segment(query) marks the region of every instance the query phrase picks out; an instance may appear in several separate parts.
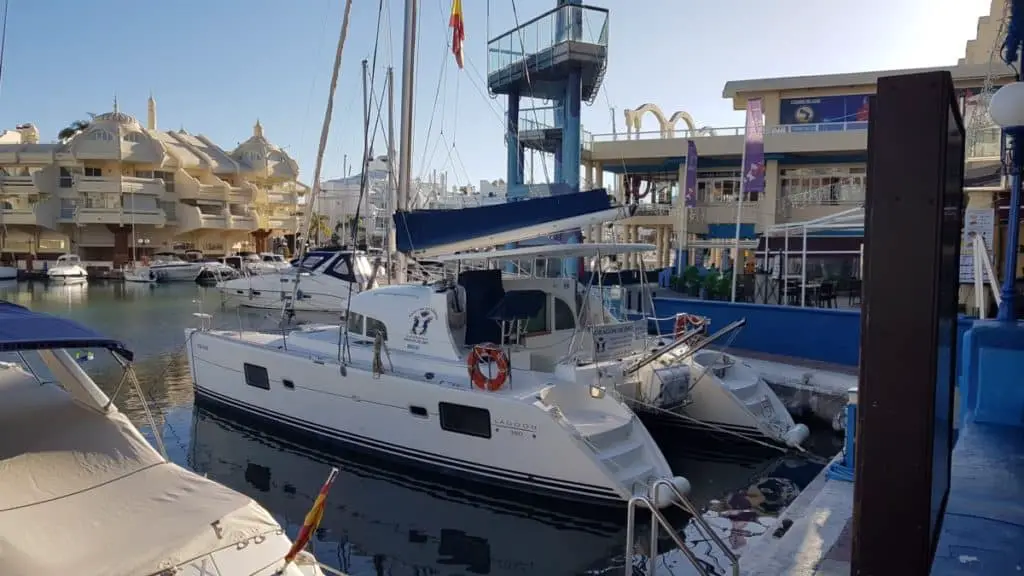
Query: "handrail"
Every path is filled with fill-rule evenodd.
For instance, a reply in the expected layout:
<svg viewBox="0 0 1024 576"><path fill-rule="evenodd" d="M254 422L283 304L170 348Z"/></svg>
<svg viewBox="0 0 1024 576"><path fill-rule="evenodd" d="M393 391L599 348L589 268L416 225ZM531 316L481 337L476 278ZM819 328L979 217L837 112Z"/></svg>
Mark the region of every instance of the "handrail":
<svg viewBox="0 0 1024 576"><path fill-rule="evenodd" d="M488 41L488 47L492 44L522 30L527 27L561 10L569 8L584 10L590 10L598 12L603 12L607 16L609 12L608 8L579 4L564 4L558 6L531 19L513 28L498 36L493 38Z"/></svg>
<svg viewBox="0 0 1024 576"><path fill-rule="evenodd" d="M654 564L657 557L657 546L659 530L659 524L667 531L668 535L702 576L710 576L649 497L635 496L629 500L627 511L627 534L625 576L633 576L632 566L629 560L633 554L633 545L635 537L635 509L638 504L642 504L650 510L653 519L651 527L648 575L654 576L655 572ZM732 576L739 576L739 559L676 486L667 479L661 478L652 483L650 490L656 500L660 488L665 485L673 497L673 504L688 513L693 521L708 540L724 554L730 564Z"/></svg>
<svg viewBox="0 0 1024 576"><path fill-rule="evenodd" d="M668 521L652 502L649 498L642 496L634 496L629 500L627 508L627 519L626 550L624 562L625 576L635 576L631 559L634 553L635 527L635 509L638 504L642 504L651 512L652 520L648 566L647 572L648 576L653 576L657 573L654 565L657 555L657 541L659 524L667 531L669 536L679 549L696 569L701 576L710 576L693 553L679 536Z"/></svg>

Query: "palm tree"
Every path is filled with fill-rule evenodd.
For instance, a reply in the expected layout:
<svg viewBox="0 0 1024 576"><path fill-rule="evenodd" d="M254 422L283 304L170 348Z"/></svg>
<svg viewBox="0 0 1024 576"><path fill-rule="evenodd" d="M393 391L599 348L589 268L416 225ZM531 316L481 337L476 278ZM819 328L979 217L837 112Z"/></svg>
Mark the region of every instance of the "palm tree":
<svg viewBox="0 0 1024 576"><path fill-rule="evenodd" d="M325 215L313 213L311 216L308 228L307 238L312 239L314 246L319 244L321 238L329 238L331 234L329 226L329 217Z"/></svg>
<svg viewBox="0 0 1024 576"><path fill-rule="evenodd" d="M59 132L57 139L63 143L66 143L80 133L86 130L90 126L90 122L85 120L76 120Z"/></svg>

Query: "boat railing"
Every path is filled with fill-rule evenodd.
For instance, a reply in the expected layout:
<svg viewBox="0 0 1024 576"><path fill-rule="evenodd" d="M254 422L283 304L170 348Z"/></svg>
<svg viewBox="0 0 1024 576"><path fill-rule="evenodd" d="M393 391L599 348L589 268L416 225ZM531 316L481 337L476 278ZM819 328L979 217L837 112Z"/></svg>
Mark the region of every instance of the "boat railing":
<svg viewBox="0 0 1024 576"><path fill-rule="evenodd" d="M660 529L664 529L679 549L687 558L701 576L712 576L686 545L684 540L660 511L652 498L645 496L634 496L629 500L627 508L627 520L625 576L632 576L636 574L629 559L633 558L636 523L636 507L645 506L650 512L652 517L647 570L647 575L652 576L656 573L655 564ZM729 562L732 576L739 576L739 561L736 555L713 529L689 500L670 480L662 478L656 480L651 484L650 491L656 501L660 490L664 487L669 491L673 504L688 514L698 531L724 555Z"/></svg>

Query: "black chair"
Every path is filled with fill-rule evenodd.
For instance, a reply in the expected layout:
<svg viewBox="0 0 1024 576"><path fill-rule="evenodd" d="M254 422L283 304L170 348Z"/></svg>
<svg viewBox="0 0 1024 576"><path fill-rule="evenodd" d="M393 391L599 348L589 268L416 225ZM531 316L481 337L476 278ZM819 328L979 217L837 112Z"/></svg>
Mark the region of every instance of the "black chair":
<svg viewBox="0 0 1024 576"><path fill-rule="evenodd" d="M862 279L852 278L850 281L848 296L848 305L853 306L855 302L859 305L861 301Z"/></svg>
<svg viewBox="0 0 1024 576"><path fill-rule="evenodd" d="M823 281L818 289L817 298L817 306L821 307L838 308L836 286L835 282L831 281Z"/></svg>

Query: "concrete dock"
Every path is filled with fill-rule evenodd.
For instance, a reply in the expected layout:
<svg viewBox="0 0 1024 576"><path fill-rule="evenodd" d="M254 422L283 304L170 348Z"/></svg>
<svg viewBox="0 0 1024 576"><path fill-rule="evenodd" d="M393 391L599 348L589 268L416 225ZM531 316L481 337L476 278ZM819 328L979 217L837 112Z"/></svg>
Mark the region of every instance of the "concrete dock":
<svg viewBox="0 0 1024 576"><path fill-rule="evenodd" d="M745 576L777 576L782 574L794 576L847 576L850 572L851 530L853 503L853 483L827 478L828 466L804 490L777 520L775 527L749 542L740 558L740 573Z"/></svg>

